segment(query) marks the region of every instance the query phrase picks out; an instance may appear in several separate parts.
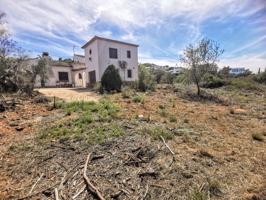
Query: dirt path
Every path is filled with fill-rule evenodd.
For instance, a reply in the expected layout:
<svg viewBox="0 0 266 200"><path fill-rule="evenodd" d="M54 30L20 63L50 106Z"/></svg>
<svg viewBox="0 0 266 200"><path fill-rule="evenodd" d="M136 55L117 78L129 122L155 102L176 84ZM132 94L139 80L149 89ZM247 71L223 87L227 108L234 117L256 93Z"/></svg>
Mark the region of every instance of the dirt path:
<svg viewBox="0 0 266 200"><path fill-rule="evenodd" d="M42 88L38 89L35 89L46 96L54 96L62 99L68 102L73 101L98 101L100 98L100 96L93 92L88 90L89 89L85 89L67 88Z"/></svg>

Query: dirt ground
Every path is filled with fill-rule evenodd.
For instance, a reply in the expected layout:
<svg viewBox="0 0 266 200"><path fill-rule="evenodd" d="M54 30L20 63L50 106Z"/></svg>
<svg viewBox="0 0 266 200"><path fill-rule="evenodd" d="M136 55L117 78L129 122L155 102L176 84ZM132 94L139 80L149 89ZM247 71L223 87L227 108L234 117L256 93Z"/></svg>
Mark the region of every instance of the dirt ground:
<svg viewBox="0 0 266 200"><path fill-rule="evenodd" d="M88 90L88 89L70 88L41 88L35 90L38 91L42 94L46 96L53 97L55 96L64 100L67 102L74 101L98 101L100 98L101 97L94 92Z"/></svg>
<svg viewBox="0 0 266 200"><path fill-rule="evenodd" d="M129 98L124 98L122 94L106 95L109 100L119 106L119 117L110 121L96 121L85 125L85 134L91 134L90 130L96 129L107 133L114 125L123 131L124 135L111 139L106 139L104 143L93 145L81 140L81 135L73 139L65 137L53 138L41 143L36 140L41 129L48 133L54 125L58 123L60 128L72 129L71 118L79 117L74 114L68 115L59 109L48 111L46 104L33 104L29 101L23 104L20 108L13 111L5 112L0 120L2 133L0 139L1 144L7 145L6 151L1 155L0 170L0 199L54 199L54 187L59 190L60 199L98 199L86 187L83 177L84 164L88 154L91 154L87 175L92 182L107 199L166 199L205 200L209 199L236 200L266 200L266 104L265 92L239 92L222 90L215 90L217 94L223 98L226 103L202 102L184 98L180 93L166 87L157 89L158 91L138 94L134 92ZM159 136L164 135L167 144L175 154L173 156ZM144 99L143 103L133 101L135 95L141 95ZM262 140L253 139L253 133L261 134ZM26 124L22 132L15 129L21 125ZM16 121L19 125L10 124L10 120ZM18 139L8 145L16 135ZM74 123L74 131L78 128ZM7 139L9 135L13 135L11 139ZM30 119L36 122L32 125Z"/></svg>

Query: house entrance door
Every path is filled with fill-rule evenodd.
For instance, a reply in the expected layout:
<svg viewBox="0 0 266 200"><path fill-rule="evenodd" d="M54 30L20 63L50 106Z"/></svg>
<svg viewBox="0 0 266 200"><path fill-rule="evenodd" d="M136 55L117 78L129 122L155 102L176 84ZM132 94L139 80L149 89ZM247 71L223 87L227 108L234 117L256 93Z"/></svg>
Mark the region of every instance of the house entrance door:
<svg viewBox="0 0 266 200"><path fill-rule="evenodd" d="M96 75L95 70L90 72L89 73L89 83L92 84L96 83Z"/></svg>

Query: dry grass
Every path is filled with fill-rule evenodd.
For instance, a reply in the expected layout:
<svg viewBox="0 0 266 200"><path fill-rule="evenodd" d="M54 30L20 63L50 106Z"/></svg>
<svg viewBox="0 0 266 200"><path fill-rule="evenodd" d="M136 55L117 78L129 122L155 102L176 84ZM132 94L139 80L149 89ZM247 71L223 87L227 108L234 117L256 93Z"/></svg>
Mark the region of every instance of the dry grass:
<svg viewBox="0 0 266 200"><path fill-rule="evenodd" d="M10 153L3 158L2 167L7 170L1 175L16 188L23 188L20 192L8 191L16 196L27 191L37 177L36 166L40 172L50 172L40 185L51 183L51 177L59 182L63 175L57 173L62 171L64 167L69 168L75 163L81 162L87 152L93 150L97 153L105 155L104 159L96 162L92 166L93 172L89 174L96 182L105 195L109 195L110 188L114 189L113 182L117 181L117 185L133 192L123 196L126 199L135 199L145 193L146 185L150 184L147 197L161 199L245 199L254 197L265 198L266 162L265 141L254 141L263 136L266 130L265 119L265 112L266 106L264 93L258 92L240 93L233 91L226 91L222 89L209 91L227 101L228 105L213 101L192 101L173 91L170 86L153 92L143 94L134 92L133 96L117 94L109 95L110 100L121 109L114 120L105 120L102 124L90 118L82 122L78 121L77 126L87 123L83 131L100 129L97 135L105 137L105 132L115 135L114 139L105 141L100 139L101 145L92 145L83 140L66 140L60 136L38 146L30 141L22 145L14 146ZM71 112L70 116L66 116L55 124L63 124L61 128L66 128L64 124L72 120L79 119L79 104L65 109L65 112ZM139 159L150 159L137 166L135 157L132 157L132 151L139 148L144 151ZM138 173L152 169L159 175L150 176L140 179ZM172 156L160 140L160 136L164 137L171 149L176 153L174 161ZM16 184L16 173L28 184ZM145 97L144 103L133 100L134 96ZM132 158L135 166L120 163ZM34 164L44 160L51 155L55 156L41 165ZM71 124L70 129L76 132L75 125ZM255 136L251 133L259 133L259 137ZM28 173L31 173L31 179L28 178ZM143 114L141 118L135 117ZM75 184L76 179L70 183ZM182 88L175 91L183 91ZM68 137L74 134L68 133ZM22 155L27 155L22 159ZM131 177L127 181L126 177ZM90 104L89 108L92 113ZM59 165L56 161L60 161Z"/></svg>

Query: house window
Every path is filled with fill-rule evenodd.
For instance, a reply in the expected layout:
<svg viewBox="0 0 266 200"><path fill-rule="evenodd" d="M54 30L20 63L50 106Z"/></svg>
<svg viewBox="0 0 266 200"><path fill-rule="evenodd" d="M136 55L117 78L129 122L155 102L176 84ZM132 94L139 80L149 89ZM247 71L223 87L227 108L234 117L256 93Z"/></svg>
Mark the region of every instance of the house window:
<svg viewBox="0 0 266 200"><path fill-rule="evenodd" d="M89 53L90 54L92 54L92 50L90 48Z"/></svg>
<svg viewBox="0 0 266 200"><path fill-rule="evenodd" d="M132 78L132 71L133 70L129 69L127 71L127 76L128 78Z"/></svg>
<svg viewBox="0 0 266 200"><path fill-rule="evenodd" d="M83 74L79 73L79 79L82 79L82 75Z"/></svg>
<svg viewBox="0 0 266 200"><path fill-rule="evenodd" d="M58 72L59 80L60 81L64 82L68 82L69 81L68 72Z"/></svg>
<svg viewBox="0 0 266 200"><path fill-rule="evenodd" d="M127 54L127 58L131 58L131 53L128 49Z"/></svg>
<svg viewBox="0 0 266 200"><path fill-rule="evenodd" d="M113 48L109 48L109 57L112 58L117 59L118 57L117 49Z"/></svg>
<svg viewBox="0 0 266 200"><path fill-rule="evenodd" d="M89 57L89 61L92 61L92 59L93 58Z"/></svg>

